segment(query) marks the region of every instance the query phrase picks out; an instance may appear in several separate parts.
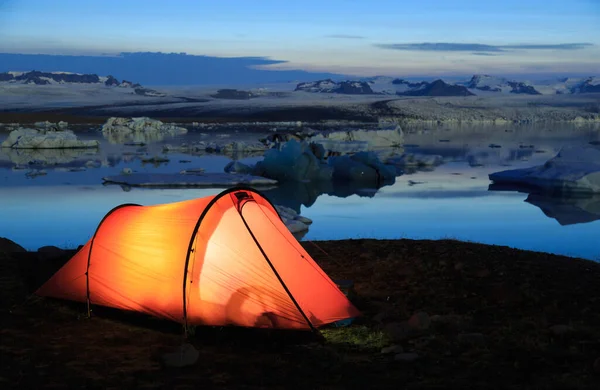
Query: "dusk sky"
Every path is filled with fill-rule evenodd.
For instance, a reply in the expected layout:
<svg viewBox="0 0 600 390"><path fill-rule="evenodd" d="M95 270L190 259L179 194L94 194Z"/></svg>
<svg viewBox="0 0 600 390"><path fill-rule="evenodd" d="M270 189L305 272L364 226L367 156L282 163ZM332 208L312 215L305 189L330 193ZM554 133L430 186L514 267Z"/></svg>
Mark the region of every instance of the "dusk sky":
<svg viewBox="0 0 600 390"><path fill-rule="evenodd" d="M185 52L189 54L227 57L258 56L288 62L267 66L278 69L295 69L363 75L394 74L412 74L535 73L597 73L600 66L600 0L505 0L501 1L441 0L400 1L396 0L307 0L299 1L267 0L84 0L0 0L0 53L21 53L113 55L123 52Z"/></svg>

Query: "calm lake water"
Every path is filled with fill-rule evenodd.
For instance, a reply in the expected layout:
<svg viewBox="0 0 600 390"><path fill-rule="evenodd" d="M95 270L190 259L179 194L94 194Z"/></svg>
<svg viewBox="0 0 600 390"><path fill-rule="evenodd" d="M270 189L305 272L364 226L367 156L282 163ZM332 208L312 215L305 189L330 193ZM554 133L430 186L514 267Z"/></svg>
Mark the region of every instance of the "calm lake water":
<svg viewBox="0 0 600 390"><path fill-rule="evenodd" d="M551 199L525 193L489 190L488 174L496 171L542 164L567 144L582 144L600 140L600 131L596 128L568 125L554 126L481 127L473 126L439 128L415 127L405 129L405 152L442 155L445 163L432 170L406 173L396 178L395 184L378 189L339 188L329 185L324 188L298 183L264 191L273 203L292 207L314 221L304 239L315 240L358 238L404 238L427 239L451 238L600 260L600 198L574 199ZM96 131L82 133L79 137L102 140L100 152L81 151L19 152L0 148L0 234L31 250L46 245L73 247L88 241L105 213L121 203L155 204L172 202L216 194L223 189L131 189L113 185L102 185L102 177L117 174L125 167L142 172L178 172L184 169L204 168L209 172L221 172L231 158L218 155L194 156L169 152L170 163L157 165L143 164L140 159L160 154L164 142L176 145L194 140L228 140L215 132L205 135L195 133L151 143L145 148L110 143ZM46 175L30 177L31 169L17 169L29 160L52 159L57 165L45 167ZM265 134L231 133L229 139L256 139ZM67 167L83 166L88 163L86 171L68 172ZM262 157L245 157L239 161L254 163ZM8 133L0 132L0 143Z"/></svg>

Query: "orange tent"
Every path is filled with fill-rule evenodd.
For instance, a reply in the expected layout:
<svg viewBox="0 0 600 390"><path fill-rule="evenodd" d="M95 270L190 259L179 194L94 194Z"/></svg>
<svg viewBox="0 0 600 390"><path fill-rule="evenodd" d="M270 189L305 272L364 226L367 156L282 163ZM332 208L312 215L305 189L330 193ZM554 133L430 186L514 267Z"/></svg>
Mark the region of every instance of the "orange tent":
<svg viewBox="0 0 600 390"><path fill-rule="evenodd" d="M270 202L256 190L238 186L209 197L167 204L148 206L127 204L116 207L104 217L91 240L37 291L38 295L83 302L92 304L145 313L189 325L228 325L298 329L310 329L359 315L358 311L291 234Z"/></svg>

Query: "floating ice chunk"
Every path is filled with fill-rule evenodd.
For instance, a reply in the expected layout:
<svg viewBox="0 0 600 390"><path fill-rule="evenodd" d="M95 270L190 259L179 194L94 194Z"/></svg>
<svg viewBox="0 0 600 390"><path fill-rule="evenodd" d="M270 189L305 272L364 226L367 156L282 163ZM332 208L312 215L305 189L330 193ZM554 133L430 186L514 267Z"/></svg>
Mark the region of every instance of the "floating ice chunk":
<svg viewBox="0 0 600 390"><path fill-rule="evenodd" d="M309 144L305 142L300 143L295 140L291 140L282 146L281 150L271 149L265 152L263 161L257 163L253 173L281 181L308 181L329 180L332 176L332 168L322 161L317 158L312 152Z"/></svg>
<svg viewBox="0 0 600 390"><path fill-rule="evenodd" d="M160 141L166 136L174 136L187 133L187 129L182 127L178 127L172 124L166 124L161 121L145 117L124 118L120 117L110 117L102 128L103 135L112 143L124 143L129 142L146 143L152 141Z"/></svg>
<svg viewBox="0 0 600 390"><path fill-rule="evenodd" d="M549 160L543 165L530 168L503 171L495 173L489 175L490 180L497 184L505 184L520 185L528 187L535 187L551 193L600 193L600 147L589 145L585 146L571 146L563 148L555 157Z"/></svg>
<svg viewBox="0 0 600 390"><path fill-rule="evenodd" d="M333 178L337 180L350 181L359 181L375 183L385 182L395 180L396 174L396 168L392 165L383 164L378 158L376 154L372 152L361 152L350 156L345 156L331 157L328 162L333 168Z"/></svg>
<svg viewBox="0 0 600 390"><path fill-rule="evenodd" d="M87 148L95 148L99 147L99 141L95 140L79 140L75 134L71 130L59 131L48 131L44 129L38 129L20 128L11 132L6 140L0 145L5 148L20 149L64 149Z"/></svg>
<svg viewBox="0 0 600 390"><path fill-rule="evenodd" d="M390 129L367 130L336 131L325 133L321 133L308 138L307 141L321 143L327 148L334 148L340 143L353 142L355 147L363 145L362 151L372 149L399 146L404 143L404 136L401 127L398 125Z"/></svg>

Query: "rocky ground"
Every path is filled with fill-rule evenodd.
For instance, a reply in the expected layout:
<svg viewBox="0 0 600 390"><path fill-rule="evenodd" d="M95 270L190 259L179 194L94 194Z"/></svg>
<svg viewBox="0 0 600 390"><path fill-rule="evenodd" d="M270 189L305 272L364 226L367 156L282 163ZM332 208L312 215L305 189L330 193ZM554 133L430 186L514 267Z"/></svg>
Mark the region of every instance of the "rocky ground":
<svg viewBox="0 0 600 390"><path fill-rule="evenodd" d="M289 332L264 333L239 329L197 329L191 341L199 352L199 359L191 368L167 368L160 363L160 354L183 343L181 326L99 308L91 319L86 319L84 305L58 302L29 295L73 254L47 248L39 253L0 253L1 296L0 379L3 388L71 388L83 385L92 388L316 388L439 389L443 388L498 389L599 389L600 377L600 264L589 261L455 241L412 241L350 240L302 244L332 278L354 280L356 295L352 298L364 315L350 327L322 329L325 345L312 341L309 333L293 334Z"/></svg>

